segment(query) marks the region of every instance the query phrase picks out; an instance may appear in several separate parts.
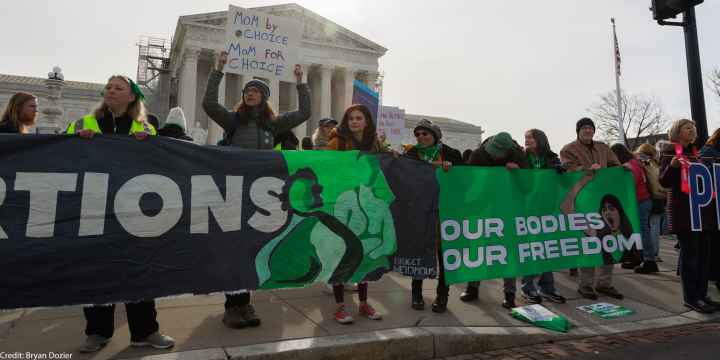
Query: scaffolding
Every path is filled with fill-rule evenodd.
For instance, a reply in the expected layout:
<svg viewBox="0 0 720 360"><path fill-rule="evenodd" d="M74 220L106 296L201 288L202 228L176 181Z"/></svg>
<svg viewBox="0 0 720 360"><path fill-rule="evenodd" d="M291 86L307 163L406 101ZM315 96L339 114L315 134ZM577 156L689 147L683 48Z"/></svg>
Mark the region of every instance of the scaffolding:
<svg viewBox="0 0 720 360"><path fill-rule="evenodd" d="M138 85L143 87L153 93L158 90L159 82L158 78L163 74L168 74L170 66L170 42L166 39L143 36L138 43L139 55L138 60L137 77L136 77Z"/></svg>

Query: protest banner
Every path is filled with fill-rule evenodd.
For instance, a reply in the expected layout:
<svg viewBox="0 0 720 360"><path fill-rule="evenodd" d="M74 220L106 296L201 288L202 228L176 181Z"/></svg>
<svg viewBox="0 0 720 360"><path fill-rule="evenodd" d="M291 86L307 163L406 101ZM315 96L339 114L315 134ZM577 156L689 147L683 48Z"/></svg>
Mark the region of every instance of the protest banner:
<svg viewBox="0 0 720 360"><path fill-rule="evenodd" d="M364 83L355 79L353 82L353 90L352 103L365 105L370 111L373 116L373 122L377 125L379 110L379 94Z"/></svg>
<svg viewBox="0 0 720 360"><path fill-rule="evenodd" d="M267 13L242 8L230 5L228 11L227 20L225 49L228 53L228 61L225 67L224 72L248 75L294 82L293 73L295 64L299 64L299 49L303 33L302 24L294 19L272 15Z"/></svg>
<svg viewBox="0 0 720 360"><path fill-rule="evenodd" d="M0 309L79 304L100 304L184 294L197 294L244 289L268 289L306 286L313 283L339 283L378 279L389 270L410 276L433 277L436 271L437 207L438 186L432 168L418 161L356 152L301 152L253 151L227 147L204 147L181 141L154 137L142 142L127 136L95 136L91 141L73 136L0 135L0 274Z"/></svg>
<svg viewBox="0 0 720 360"><path fill-rule="evenodd" d="M446 281L450 284L485 279L515 277L577 267L591 267L619 262L624 253L642 249L634 185L631 173L622 168L612 168L591 172L577 172L560 175L553 170L519 170L509 171L503 168L458 167L449 172L437 171L441 191L440 202L440 227L443 263Z"/></svg>
<svg viewBox="0 0 720 360"><path fill-rule="evenodd" d="M592 315L597 316L603 319L612 319L629 316L635 314L635 311L621 306L608 303L597 303L589 305L579 306L578 305L577 309Z"/></svg>
<svg viewBox="0 0 720 360"><path fill-rule="evenodd" d="M403 141L403 137L406 135L403 131L405 128L405 110L396 107L386 106L382 106L382 108L377 126L377 130L378 134L384 134L386 138L386 142L392 145L401 145Z"/></svg>

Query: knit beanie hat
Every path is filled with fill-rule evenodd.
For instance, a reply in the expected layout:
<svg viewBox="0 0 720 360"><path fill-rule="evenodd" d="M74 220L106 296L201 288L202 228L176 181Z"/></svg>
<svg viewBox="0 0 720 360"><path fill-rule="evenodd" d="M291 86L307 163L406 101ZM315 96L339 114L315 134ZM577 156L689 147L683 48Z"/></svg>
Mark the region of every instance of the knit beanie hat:
<svg viewBox="0 0 720 360"><path fill-rule="evenodd" d="M576 133L579 133L580 129L585 126L590 126L595 130L596 128L594 122L589 118L585 117L578 120L578 122L576 124Z"/></svg>
<svg viewBox="0 0 720 360"><path fill-rule="evenodd" d="M270 89L268 85L263 81L258 79L252 79L245 84L243 90L243 95L248 88L249 87L254 87L258 89L262 95L263 97L263 101L267 101L268 98L269 100L270 94Z"/></svg>
<svg viewBox="0 0 720 360"><path fill-rule="evenodd" d="M184 130L187 130L186 119L182 108L178 107L173 107L170 111L166 119L165 126L170 125L174 125L178 126Z"/></svg>
<svg viewBox="0 0 720 360"><path fill-rule="evenodd" d="M500 159L505 158L509 150L513 149L514 142L510 134L506 132L500 132L491 138L484 144L484 148L486 152L496 159Z"/></svg>
<svg viewBox="0 0 720 360"><path fill-rule="evenodd" d="M433 135L435 139L435 143L436 143L442 139L442 132L439 126L438 126L434 124L430 121L426 119L421 119L415 127L413 131L415 132L419 129L424 129L428 131Z"/></svg>

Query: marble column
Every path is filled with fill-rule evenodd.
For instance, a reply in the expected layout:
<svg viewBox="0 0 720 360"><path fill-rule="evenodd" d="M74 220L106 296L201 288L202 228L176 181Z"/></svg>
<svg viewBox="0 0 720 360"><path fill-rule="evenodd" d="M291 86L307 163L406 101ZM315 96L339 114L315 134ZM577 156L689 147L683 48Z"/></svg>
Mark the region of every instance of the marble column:
<svg viewBox="0 0 720 360"><path fill-rule="evenodd" d="M180 92L179 105L183 110L186 115L191 121L196 122L195 116L196 112L198 68L198 60L201 49L193 47L185 47L183 55L183 64L180 76Z"/></svg>
<svg viewBox="0 0 720 360"><path fill-rule="evenodd" d="M321 81L320 88L320 104L319 115L321 119L331 116L331 108L332 96L331 89L332 67L327 65L321 65L320 70Z"/></svg>
<svg viewBox="0 0 720 360"><path fill-rule="evenodd" d="M344 75L344 80L343 103L343 109L347 109L352 103L353 90L354 88L353 82L355 79L355 71L351 68L345 68ZM335 119L339 122L341 119Z"/></svg>

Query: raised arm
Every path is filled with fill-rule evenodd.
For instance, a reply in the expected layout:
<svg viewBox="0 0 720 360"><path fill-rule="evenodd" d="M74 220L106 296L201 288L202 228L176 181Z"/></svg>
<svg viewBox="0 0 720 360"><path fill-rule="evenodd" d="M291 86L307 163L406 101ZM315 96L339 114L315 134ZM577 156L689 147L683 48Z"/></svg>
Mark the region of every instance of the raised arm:
<svg viewBox="0 0 720 360"><path fill-rule="evenodd" d="M222 52L218 57L218 61L215 70L211 71L202 103L203 109L209 117L219 125L226 131L232 131L234 124L235 116L233 112L229 111L222 105L218 101L220 83L223 77L222 69L227 61L227 52Z"/></svg>
<svg viewBox="0 0 720 360"><path fill-rule="evenodd" d="M310 91L308 85L302 82L303 71L301 65L296 65L294 71L297 83L298 100L299 108L297 111L288 112L281 115L276 119L275 125L278 132L288 131L294 128L309 119L312 111L311 106L311 102Z"/></svg>

